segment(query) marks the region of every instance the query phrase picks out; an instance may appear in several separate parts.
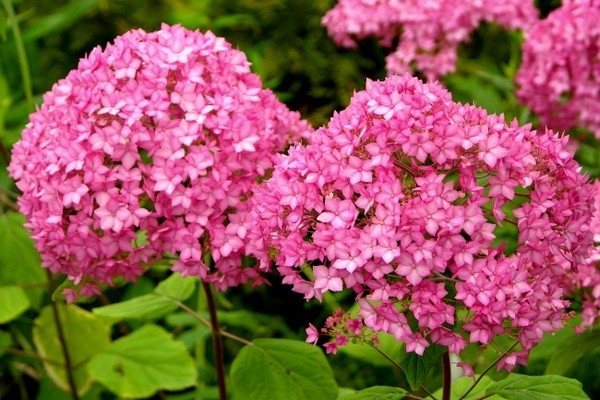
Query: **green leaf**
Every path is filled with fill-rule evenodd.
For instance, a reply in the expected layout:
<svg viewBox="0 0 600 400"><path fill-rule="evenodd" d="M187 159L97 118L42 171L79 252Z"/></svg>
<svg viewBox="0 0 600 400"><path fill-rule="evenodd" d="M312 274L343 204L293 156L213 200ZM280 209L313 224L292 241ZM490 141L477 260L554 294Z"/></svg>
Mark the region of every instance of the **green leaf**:
<svg viewBox="0 0 600 400"><path fill-rule="evenodd" d="M0 324L3 324L13 320L29 308L30 302L24 289L19 286L0 286Z"/></svg>
<svg viewBox="0 0 600 400"><path fill-rule="evenodd" d="M125 301L93 309L93 313L102 316L117 320L130 319L152 319L159 318L170 313L176 309L177 305L174 300L154 294L149 294Z"/></svg>
<svg viewBox="0 0 600 400"><path fill-rule="evenodd" d="M403 345L391 335L380 333L378 336L379 342L377 349L371 345L367 344L349 344L340 347L338 351L346 354L354 358L378 367L389 367L392 365L390 361L377 350L378 349L393 360L397 360L401 358Z"/></svg>
<svg viewBox="0 0 600 400"><path fill-rule="evenodd" d="M56 306L66 345L70 358L74 380L79 394L84 394L91 385L92 380L85 367L86 362L94 355L100 352L108 346L110 342L109 328L101 318L74 305L65 305L57 302ZM53 380L56 385L65 391L69 391L69 386L63 351L59 338L59 334L55 322L52 306L43 308L38 318L34 321L33 334L33 339L39 355L45 359L44 365L49 377Z"/></svg>
<svg viewBox="0 0 600 400"><path fill-rule="evenodd" d="M457 399L462 398L467 391L472 387L475 381L474 378L468 377L463 377L452 382L451 389L451 399ZM466 396L464 400L476 400L485 397L487 387L495 383L492 379L484 375L473 390ZM433 394L438 399L442 398L443 392L443 388L441 388ZM497 396L493 396L489 397L486 397L486 400L495 400L501 398Z"/></svg>
<svg viewBox="0 0 600 400"><path fill-rule="evenodd" d="M179 274L173 274L157 286L152 293L118 303L92 309L95 314L106 317L113 318L117 320L128 319L152 319L161 317L171 313L178 307L177 302L182 301L190 297L194 292L197 279L193 277L182 278Z"/></svg>
<svg viewBox="0 0 600 400"><path fill-rule="evenodd" d="M53 381L47 377L43 377L39 383L39 389L35 398L37 400L72 400L73 398L71 395L63 391L55 385ZM102 391L104 391L101 385L97 384L91 387L80 400L102 400Z"/></svg>
<svg viewBox="0 0 600 400"><path fill-rule="evenodd" d="M196 286L197 278L191 277L182 278L180 274L174 273L159 284L154 290L154 294L160 295L174 299L174 300L183 301L190 297L193 293Z"/></svg>
<svg viewBox="0 0 600 400"><path fill-rule="evenodd" d="M347 400L401 400L405 398L405 396L409 394L406 390L399 388L395 387L379 386L374 386L343 397L340 399Z"/></svg>
<svg viewBox="0 0 600 400"><path fill-rule="evenodd" d="M90 362L88 368L89 373L97 380L118 396L125 397L141 398L150 396L159 390L180 390L195 385L197 376L193 360L188 353L183 344L174 340L171 335L156 325L146 325L129 335L115 341L102 353L95 355Z"/></svg>
<svg viewBox="0 0 600 400"><path fill-rule="evenodd" d="M32 307L38 308L46 289L44 285L47 281L46 272L40 267L41 261L32 241L23 226L25 221L23 216L19 214L10 212L0 215L0 285L40 285L40 288L30 288L25 291Z"/></svg>
<svg viewBox="0 0 600 400"><path fill-rule="evenodd" d="M571 337L562 342L556 349L550 359L546 368L545 374L552 375L564 375L573 367L574 367L578 360L592 350L600 346L600 330L594 330L594 331Z"/></svg>
<svg viewBox="0 0 600 400"><path fill-rule="evenodd" d="M284 339L256 339L253 343L246 346L241 350L233 362L231 372L231 378L233 385L233 392L238 399L268 400L276 399L297 400L332 400L337 398L338 390L331 368L321 349L302 342Z"/></svg>
<svg viewBox="0 0 600 400"><path fill-rule="evenodd" d="M438 363L445 351L444 347L434 344L433 344L425 349L424 354L420 356L413 352L405 352L401 358L399 363L403 368L407 380L412 390L417 390L425 380L429 372L434 365Z"/></svg>
<svg viewBox="0 0 600 400"><path fill-rule="evenodd" d="M12 339L11 335L7 332L3 331L0 331L0 356L4 354L5 353L7 348L10 347L11 343L12 343Z"/></svg>
<svg viewBox="0 0 600 400"><path fill-rule="evenodd" d="M506 378L489 386L486 391L487 396L496 394L507 400L589 400L589 398L582 389L582 384L576 380L554 375L532 376L516 374L511 374Z"/></svg>

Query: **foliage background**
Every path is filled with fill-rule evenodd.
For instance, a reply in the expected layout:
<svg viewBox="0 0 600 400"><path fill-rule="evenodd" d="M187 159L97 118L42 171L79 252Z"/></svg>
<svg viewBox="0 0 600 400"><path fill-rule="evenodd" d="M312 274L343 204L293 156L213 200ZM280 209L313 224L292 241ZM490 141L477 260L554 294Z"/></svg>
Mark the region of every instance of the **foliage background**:
<svg viewBox="0 0 600 400"><path fill-rule="evenodd" d="M70 398L48 378L33 338L34 323L61 280L53 278L48 283L46 273L39 268L39 259L14 208L16 190L6 171L11 146L17 141L34 103L40 104L42 94L77 65L77 61L97 45L103 45L131 28L158 29L161 22L179 23L191 29L211 30L245 52L266 86L272 89L291 108L297 110L315 126L325 124L332 113L345 107L354 91L364 88L365 78L380 79L385 76L384 63L385 51L373 40L362 41L357 50L338 49L327 36L319 20L335 4L334 0L199 0L79 0L50 2L42 0L3 0L0 15L0 193L0 292L16 286L24 289L29 305L15 318L5 322L0 317L0 398L47 399ZM521 35L504 31L493 25L484 25L475 32L470 43L463 46L457 72L443 79L458 101L475 103L493 112L504 113L507 119L518 118L520 123L537 122L528 110L515 102L512 79L519 64ZM305 303L301 296L293 293L273 276L270 287L233 289L217 297L221 321L227 330L247 339L266 337L305 340L304 330L309 321L318 326L340 305L353 303L350 294L327 295L323 304ZM141 319L127 319L110 331L111 338L116 339L150 321L164 327L192 354L199 378L196 390L160 392L154 397L172 399L217 398L215 372L210 345L210 331L183 311ZM558 373L579 379L591 398L600 398L600 350L598 334L587 340L573 338L572 329L567 329L540 345L533 353L529 367L521 369L520 373L543 374L550 367L558 368ZM375 385L407 386L406 378L377 353L361 347L351 346L329 358L339 387L359 389ZM124 285L108 290L103 298L79 306L87 310L151 293L168 274L168 266L157 266L135 284ZM576 156L593 177L600 177L600 153L592 136L583 131L573 131L581 145ZM19 39L11 27L10 8L15 10L29 67L29 73L19 59ZM196 288L183 304L205 314L206 301L201 289ZM243 345L228 339L224 344L227 368ZM113 398L97 381L85 399ZM435 391L441 384L438 367L429 371L428 388ZM560 4L558 0L538 1L542 16ZM473 349L473 362L494 358L493 351L483 353ZM384 343L389 354L400 353L400 343ZM15 306L0 300L0 308ZM560 352L566 347L574 352L566 355ZM508 231L505 240L514 240Z"/></svg>

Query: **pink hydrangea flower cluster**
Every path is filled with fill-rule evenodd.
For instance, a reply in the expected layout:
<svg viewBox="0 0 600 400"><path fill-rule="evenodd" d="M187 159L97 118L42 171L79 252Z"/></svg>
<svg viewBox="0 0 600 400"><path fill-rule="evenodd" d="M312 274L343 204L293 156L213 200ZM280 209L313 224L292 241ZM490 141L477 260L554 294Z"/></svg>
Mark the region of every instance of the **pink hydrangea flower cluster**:
<svg viewBox="0 0 600 400"><path fill-rule="evenodd" d="M213 282L221 289L253 279L260 280L255 268L241 269L241 257L248 243L247 232L253 227L248 199L257 181L272 166L275 153L284 149L287 142L311 131L310 126L278 101L271 91L263 89L259 77L251 73L246 56L221 38L176 26L163 25L159 31L149 33L133 30L117 38L103 50L97 47L44 96L41 108L32 114L19 142L14 146L10 173L23 193L18 202L46 268L65 275L81 287L81 294L90 294L98 290L96 283L111 283L116 276L133 281L151 261L167 256L175 259L173 270L186 275L196 275ZM205 265L205 255L211 255L215 266Z"/></svg>
<svg viewBox="0 0 600 400"><path fill-rule="evenodd" d="M280 156L270 179L254 196L264 235L269 235L261 262L266 263L270 252L286 282L307 299L321 299L324 293L353 289L360 307L357 317L345 322L349 337L364 336L360 329L391 334L406 344L406 349L421 355L432 342L445 346L457 354L469 343L489 344L498 334L513 335L522 347L504 358L502 366L508 369L526 361L529 350L541 340L543 333L561 328L568 313L566 295L584 283L577 273L589 267L595 244L589 228L595 191L571 154L565 150L568 139L549 131L538 133L514 121L508 126L502 116L489 115L482 108L453 102L450 93L437 83L426 84L410 76L392 76L381 82L367 81L367 89L354 95L349 106L312 135L308 144L291 147L288 154ZM518 248L508 251L496 234L511 225L518 233ZM349 338L338 336L327 350L331 351ZM312 325L307 332L315 343L319 333ZM325 328L341 326L339 314Z"/></svg>
<svg viewBox="0 0 600 400"><path fill-rule="evenodd" d="M577 281L579 282L579 286L589 288L589 290L582 292L583 301L581 314L583 321L583 325L577 329L581 331L584 326L591 326L598 322L600 318L600 221L600 181L596 180L594 186L596 193L593 205L593 213L590 225L590 229L594 236L594 240L599 247L599 250L591 256L592 263L588 265L585 269L578 271Z"/></svg>
<svg viewBox="0 0 600 400"><path fill-rule="evenodd" d="M518 98L540 116L541 122L552 129L565 130L578 126L587 128L600 139L600 22L600 0L564 0L562 6L550 13L546 19L538 22L527 32L525 41L522 46L523 60L516 76L516 82L519 86L517 93Z"/></svg>
<svg viewBox="0 0 600 400"><path fill-rule="evenodd" d="M414 66L421 71L428 80L432 81L455 70L458 45L468 40L471 33L482 21L495 22L510 29L527 28L537 20L538 14L532 0L362 0L339 0L338 4L324 16L322 22L327 28L329 34L337 44L346 47L356 47L355 40L370 37L380 38L383 46L392 48L397 38L397 49L387 57L387 69L389 74L401 74L412 71Z"/></svg>

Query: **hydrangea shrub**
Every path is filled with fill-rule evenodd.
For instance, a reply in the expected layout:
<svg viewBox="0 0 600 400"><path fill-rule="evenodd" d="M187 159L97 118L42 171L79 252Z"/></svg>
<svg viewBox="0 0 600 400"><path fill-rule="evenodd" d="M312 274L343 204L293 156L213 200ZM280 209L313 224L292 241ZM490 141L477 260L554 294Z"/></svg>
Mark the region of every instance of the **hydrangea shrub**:
<svg viewBox="0 0 600 400"><path fill-rule="evenodd" d="M600 23L600 0L564 0L562 6L550 13L546 19L536 22L526 34L526 39L522 46L523 60L516 76L518 86L517 95L520 101L529 106L536 113L540 115L541 121L552 129L565 130L578 126L587 128L600 139Z"/></svg>
<svg viewBox="0 0 600 400"><path fill-rule="evenodd" d="M111 284L115 276L134 281L150 263L165 257L174 258L173 270L185 275L197 275L223 289L249 280L262 281L255 267L241 269L241 256L249 243L247 233L252 224L248 200L259 177L271 169L275 153L284 149L286 143L308 133L312 128L278 100L271 91L262 88L259 77L251 72L245 55L214 34L188 30L180 26L163 25L157 32L134 30L118 37L104 49L97 47L47 93L40 108L32 114L19 142L14 146L10 172L22 194L19 205L46 268L55 273L66 274L85 295L98 292L98 283ZM69 288L68 299L73 300L76 292ZM205 262L207 255L212 256L213 267Z"/></svg>
<svg viewBox="0 0 600 400"><path fill-rule="evenodd" d="M356 40L377 36L385 47L397 47L386 59L388 74L403 74L412 71L415 66L430 82L454 71L457 59L457 51L459 44L468 40L471 32L483 22L493 22L510 29L527 29L538 19L538 12L531 0L430 0L426 1L408 0L340 0L323 18L322 22L327 28L329 34L337 44L346 47L356 47Z"/></svg>
<svg viewBox="0 0 600 400"><path fill-rule="evenodd" d="M596 253L589 224L597 206L593 201L596 191L566 148L568 138L549 131L537 132L514 121L508 125L502 116L491 115L479 107L454 103L449 92L436 83L425 84L413 76L391 76L382 82L367 81L367 89L356 93L346 109L333 116L328 125L315 131L308 144L291 147L288 154L279 156L272 176L254 196L255 206L262 219L263 234L269 237L261 254L264 267L272 254L284 281L307 299L321 299L324 293L352 289L360 306L357 317L350 317L340 312L331 317L323 331L337 338L326 345L328 351L371 332L386 332L406 344L406 350L421 355L432 342L447 347L450 352L458 353L469 343L489 344L497 335L512 335L522 346L504 358L499 366L508 369L525 363L529 350L541 340L544 333L560 329L570 314L568 296L572 291L587 290L600 282L599 275L589 258ZM496 234L508 224L518 231L518 248L509 250ZM588 326L598 315L597 305L588 304ZM313 325L307 330L310 342L316 342L320 332Z"/></svg>

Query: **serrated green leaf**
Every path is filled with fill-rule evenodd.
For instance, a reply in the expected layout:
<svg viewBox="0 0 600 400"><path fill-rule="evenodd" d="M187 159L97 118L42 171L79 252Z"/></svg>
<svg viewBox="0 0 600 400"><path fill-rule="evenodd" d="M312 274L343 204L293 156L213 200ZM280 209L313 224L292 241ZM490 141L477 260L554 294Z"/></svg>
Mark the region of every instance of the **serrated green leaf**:
<svg viewBox="0 0 600 400"><path fill-rule="evenodd" d="M375 366L382 367L390 367L391 365L390 361L377 350L378 349L393 360L397 360L401 358L403 345L392 336L392 335L381 333L378 336L379 342L377 349L368 344L350 344L340 347L338 351L339 351L357 359Z"/></svg>
<svg viewBox="0 0 600 400"><path fill-rule="evenodd" d="M0 324L4 324L16 318L30 307L30 302L24 289L19 286L0 286Z"/></svg>
<svg viewBox="0 0 600 400"><path fill-rule="evenodd" d="M582 384L576 380L554 375L532 376L516 374L511 374L506 378L489 386L486 391L486 396L497 395L506 400L589 400L589 398L582 389Z"/></svg>
<svg viewBox="0 0 600 400"><path fill-rule="evenodd" d="M407 380L412 390L417 390L425 380L429 372L434 365L439 362L445 351L444 347L434 344L433 344L425 349L424 354L420 356L413 352L405 352L401 358L399 363L403 368Z"/></svg>
<svg viewBox="0 0 600 400"><path fill-rule="evenodd" d="M570 337L557 346L548 363L546 369L545 374L552 375L564 375L576 364L579 359L594 349L600 347L600 330L594 330L594 331L584 333L580 335Z"/></svg>
<svg viewBox="0 0 600 400"><path fill-rule="evenodd" d="M10 212L0 215L0 285L23 285L40 284L42 288L27 288L26 293L32 307L38 308L40 304L45 291L43 284L47 282L46 272L40 267L41 263L39 255L35 249L33 243L23 225L25 221L23 216L19 214Z"/></svg>
<svg viewBox="0 0 600 400"><path fill-rule="evenodd" d="M73 398L71 395L63 391L55 385L53 381L46 376L39 381L39 389L34 400L72 400ZM103 389L101 385L97 384L91 387L79 400L102 400L102 393Z"/></svg>
<svg viewBox="0 0 600 400"><path fill-rule="evenodd" d="M337 398L338 390L331 368L321 349L302 342L284 339L256 339L253 343L244 347L239 353L232 364L231 377L233 385L233 391L237 399L270 400L275 399L298 400L332 400Z"/></svg>
<svg viewBox="0 0 600 400"><path fill-rule="evenodd" d="M70 358L74 380L79 394L85 393L90 387L92 380L86 369L86 363L91 357L105 349L110 344L110 337L109 328L101 318L74 305L66 305L57 303L58 314ZM53 380L56 385L65 391L69 391L69 386L64 356L55 321L52 306L43 308L38 318L34 321L33 338L37 351L45 360L44 365L49 377Z"/></svg>
<svg viewBox="0 0 600 400"><path fill-rule="evenodd" d="M474 378L468 377L462 377L452 382L451 387L451 399L461 399L467 391L471 389L475 381ZM486 376L483 376L476 386L469 393L463 400L476 400L485 397L487 387L495 383L492 379ZM442 398L443 392L443 388L441 388L433 394L438 399ZM502 398L496 396L489 397L486 397L486 400L498 400Z"/></svg>
<svg viewBox="0 0 600 400"><path fill-rule="evenodd" d="M157 286L152 293L118 303L92 309L95 314L119 320L126 319L153 319L162 317L172 312L178 307L177 302L182 301L188 298L193 294L197 280L193 277L183 278L178 274L173 274Z"/></svg>
<svg viewBox="0 0 600 400"><path fill-rule="evenodd" d="M130 319L136 319L145 320L159 318L172 312L177 308L176 302L172 299L162 296L153 293L153 294L144 295L133 299L109 305L95 308L91 311L95 314L117 320Z"/></svg>
<svg viewBox="0 0 600 400"><path fill-rule="evenodd" d="M140 398L150 396L159 390L181 390L194 385L196 381L197 375L193 360L188 353L183 344L174 340L171 335L156 325L146 325L129 335L115 341L101 353L94 356L90 362L88 368L89 373L97 380L118 396L130 398Z"/></svg>
<svg viewBox="0 0 600 400"><path fill-rule="evenodd" d="M166 279L157 285L158 286L154 289L154 293L160 295L179 301L184 301L192 295L196 286L197 278L193 277L189 277L183 278L179 273L174 273Z"/></svg>
<svg viewBox="0 0 600 400"><path fill-rule="evenodd" d="M375 386L370 388L364 389L352 394L340 398L346 400L402 400L409 394L406 390L396 387L379 386Z"/></svg>
<svg viewBox="0 0 600 400"><path fill-rule="evenodd" d="M339 389L338 400L340 400L347 396L354 394L358 391L356 390L351 388L347 388L341 387Z"/></svg>

